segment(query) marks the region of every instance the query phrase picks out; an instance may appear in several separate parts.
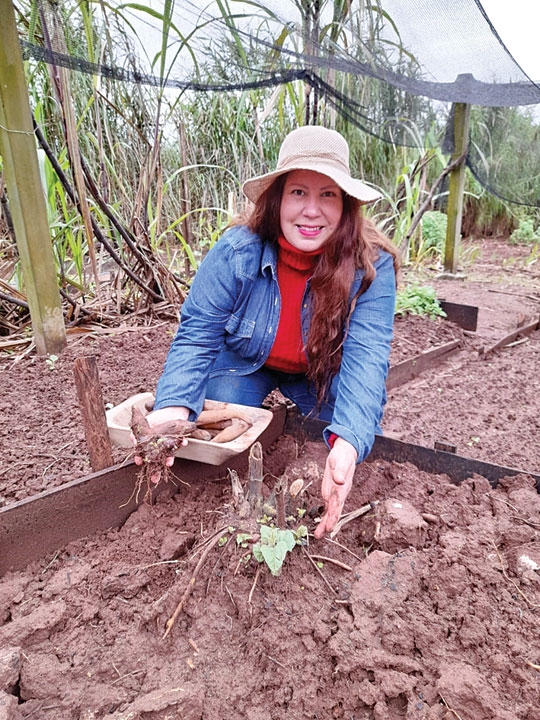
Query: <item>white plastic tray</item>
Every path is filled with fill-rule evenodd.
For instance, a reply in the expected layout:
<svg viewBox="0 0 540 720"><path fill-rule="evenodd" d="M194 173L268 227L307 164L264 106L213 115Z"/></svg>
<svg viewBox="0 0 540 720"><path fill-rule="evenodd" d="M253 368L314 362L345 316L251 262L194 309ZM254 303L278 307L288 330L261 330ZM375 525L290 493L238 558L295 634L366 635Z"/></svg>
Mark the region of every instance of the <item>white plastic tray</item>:
<svg viewBox="0 0 540 720"><path fill-rule="evenodd" d="M241 405L229 404L206 400L204 408L211 409L227 406L238 410L252 419L253 425L244 433L234 440L224 443L219 443L194 439L188 439L188 446L183 446L175 453L176 457L198 461L213 465L219 465L250 447L269 424L273 416L271 411L264 409ZM133 447L130 428L132 407L137 406L145 415L149 413L145 407L146 403L154 402L154 394L147 392L132 396L116 406L106 411L106 417L109 434L112 443L117 446L124 447Z"/></svg>

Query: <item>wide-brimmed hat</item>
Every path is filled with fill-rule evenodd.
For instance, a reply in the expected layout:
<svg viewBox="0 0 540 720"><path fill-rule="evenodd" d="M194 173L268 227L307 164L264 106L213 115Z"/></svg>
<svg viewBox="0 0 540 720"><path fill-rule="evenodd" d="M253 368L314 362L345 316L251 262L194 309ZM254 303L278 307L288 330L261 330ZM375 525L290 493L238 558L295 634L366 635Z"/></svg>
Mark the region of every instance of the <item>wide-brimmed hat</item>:
<svg viewBox="0 0 540 720"><path fill-rule="evenodd" d="M277 177L293 170L311 170L326 175L339 185L343 191L364 203L369 203L383 197L378 191L359 180L351 176L349 165L349 146L344 137L336 131L322 127L307 125L292 131L285 138L280 148L276 170L247 180L243 185L243 193L254 203Z"/></svg>

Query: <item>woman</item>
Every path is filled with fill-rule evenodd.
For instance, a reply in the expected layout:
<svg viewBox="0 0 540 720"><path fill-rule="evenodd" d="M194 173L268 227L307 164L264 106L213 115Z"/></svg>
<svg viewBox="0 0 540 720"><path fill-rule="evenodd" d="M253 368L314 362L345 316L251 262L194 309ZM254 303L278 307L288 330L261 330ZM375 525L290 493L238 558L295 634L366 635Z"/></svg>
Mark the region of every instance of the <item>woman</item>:
<svg viewBox="0 0 540 720"><path fill-rule="evenodd" d="M350 175L348 142L337 132L317 126L305 126L291 132L282 143L276 171L245 181L242 191L253 204L252 211L228 229L203 260L182 309L180 327L172 344L156 392L154 411L148 417L150 424L198 416L205 398L259 407L269 392L277 387L303 412L329 422L323 436L330 450L321 487L326 510L314 535L321 537L335 527L350 489L356 464L369 454L381 421L386 395L385 388L394 314L397 262L394 246L361 216L360 205L379 199L379 193Z"/></svg>

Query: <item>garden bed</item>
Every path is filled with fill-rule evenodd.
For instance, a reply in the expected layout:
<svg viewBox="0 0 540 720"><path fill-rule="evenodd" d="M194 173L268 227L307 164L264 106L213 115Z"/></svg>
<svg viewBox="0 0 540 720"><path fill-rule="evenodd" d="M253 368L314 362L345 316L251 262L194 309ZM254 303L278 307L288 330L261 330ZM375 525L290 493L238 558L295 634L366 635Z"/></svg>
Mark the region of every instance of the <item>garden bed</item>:
<svg viewBox="0 0 540 720"><path fill-rule="evenodd" d="M501 264L501 247L484 246L477 271L462 280L431 277L439 297L479 307L477 333L469 334L442 321L398 320L391 364L395 365L416 353L455 339L437 333L457 333L460 351L446 362L391 390L383 427L389 437L430 448L438 441L456 446L458 455L522 470L498 481L496 488L477 472L457 485L446 475L375 455L359 467L346 511L378 502L374 509L345 525L336 537L296 547L287 555L279 578L247 555L234 536L242 526L230 517L231 491L228 476L193 478L161 493L156 506L141 505L120 528L104 529L55 551L0 580L0 706L7 720L61 718L67 720L162 720L175 717L217 720L233 715L240 720L295 718L421 719L534 720L539 702L540 659L536 642L539 606L540 503L532 473L539 474L539 332L534 330L484 357L480 351L539 316L534 272L514 261L510 275ZM131 394L154 389L174 328L168 324L70 340L70 347L55 363L29 356L2 360L0 440L4 449L0 492L6 506L84 476L90 471L72 376L73 359L85 354L97 357L105 402L117 404ZM283 434L269 448L264 457L267 492L281 474L310 483L301 497L305 525L311 534L320 511L319 484L326 451L321 444ZM164 624L192 580L207 538L225 525L227 544L214 546L192 584L193 590L169 635L163 640ZM506 245L506 260L515 248Z"/></svg>

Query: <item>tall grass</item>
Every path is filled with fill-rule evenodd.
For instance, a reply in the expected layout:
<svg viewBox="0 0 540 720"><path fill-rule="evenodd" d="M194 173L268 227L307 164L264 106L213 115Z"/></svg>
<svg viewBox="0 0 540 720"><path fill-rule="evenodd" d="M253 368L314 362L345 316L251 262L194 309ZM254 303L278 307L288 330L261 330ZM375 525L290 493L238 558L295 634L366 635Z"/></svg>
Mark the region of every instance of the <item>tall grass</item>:
<svg viewBox="0 0 540 720"><path fill-rule="evenodd" d="M273 167L285 133L304 122L322 123L340 130L350 142L352 171L381 189L385 201L368 210L398 245L408 235L415 212L446 161L440 149L445 120L429 101L406 94L377 80L337 71L321 63L322 57L339 57L382 65L419 77L421 70L413 57L400 44L399 33L380 2L289 0L296 20L282 21L268 3L250 1L248 19L245 5L231 0L219 0L217 23L203 9L187 32L177 18L178 1L164 0L161 11L133 1L119 5L102 1L14 0L21 38L92 62L142 72L143 62L135 49L133 12L160 28L160 42L149 54L150 71L160 79L157 86L120 82L27 60L26 69L32 110L47 149L42 152L43 183L60 286L71 302L107 318L111 310L100 297L106 284L116 312L175 311L203 255L244 202L239 188L243 179ZM385 143L344 118L333 100L301 80L281 86L229 92L198 92L167 89L167 79L185 74L202 83L240 82L296 67L295 55L280 54L276 48L306 54L317 73L388 139ZM473 140L478 148L491 139L493 148L483 160L492 167L510 162L515 145L505 150L504 163L499 154L505 136L515 128L532 143L532 131L520 114L485 112L473 117ZM507 230L518 222L506 203L492 201L471 178L464 217L485 230L492 221L511 217ZM3 280L22 291L16 260L6 263L8 243L0 241L0 266ZM538 156L533 152L523 173L523 192L538 178ZM416 261L423 254L420 228L410 241L409 260ZM382 28L389 26L395 30L392 42ZM217 24L220 31L207 34Z"/></svg>

